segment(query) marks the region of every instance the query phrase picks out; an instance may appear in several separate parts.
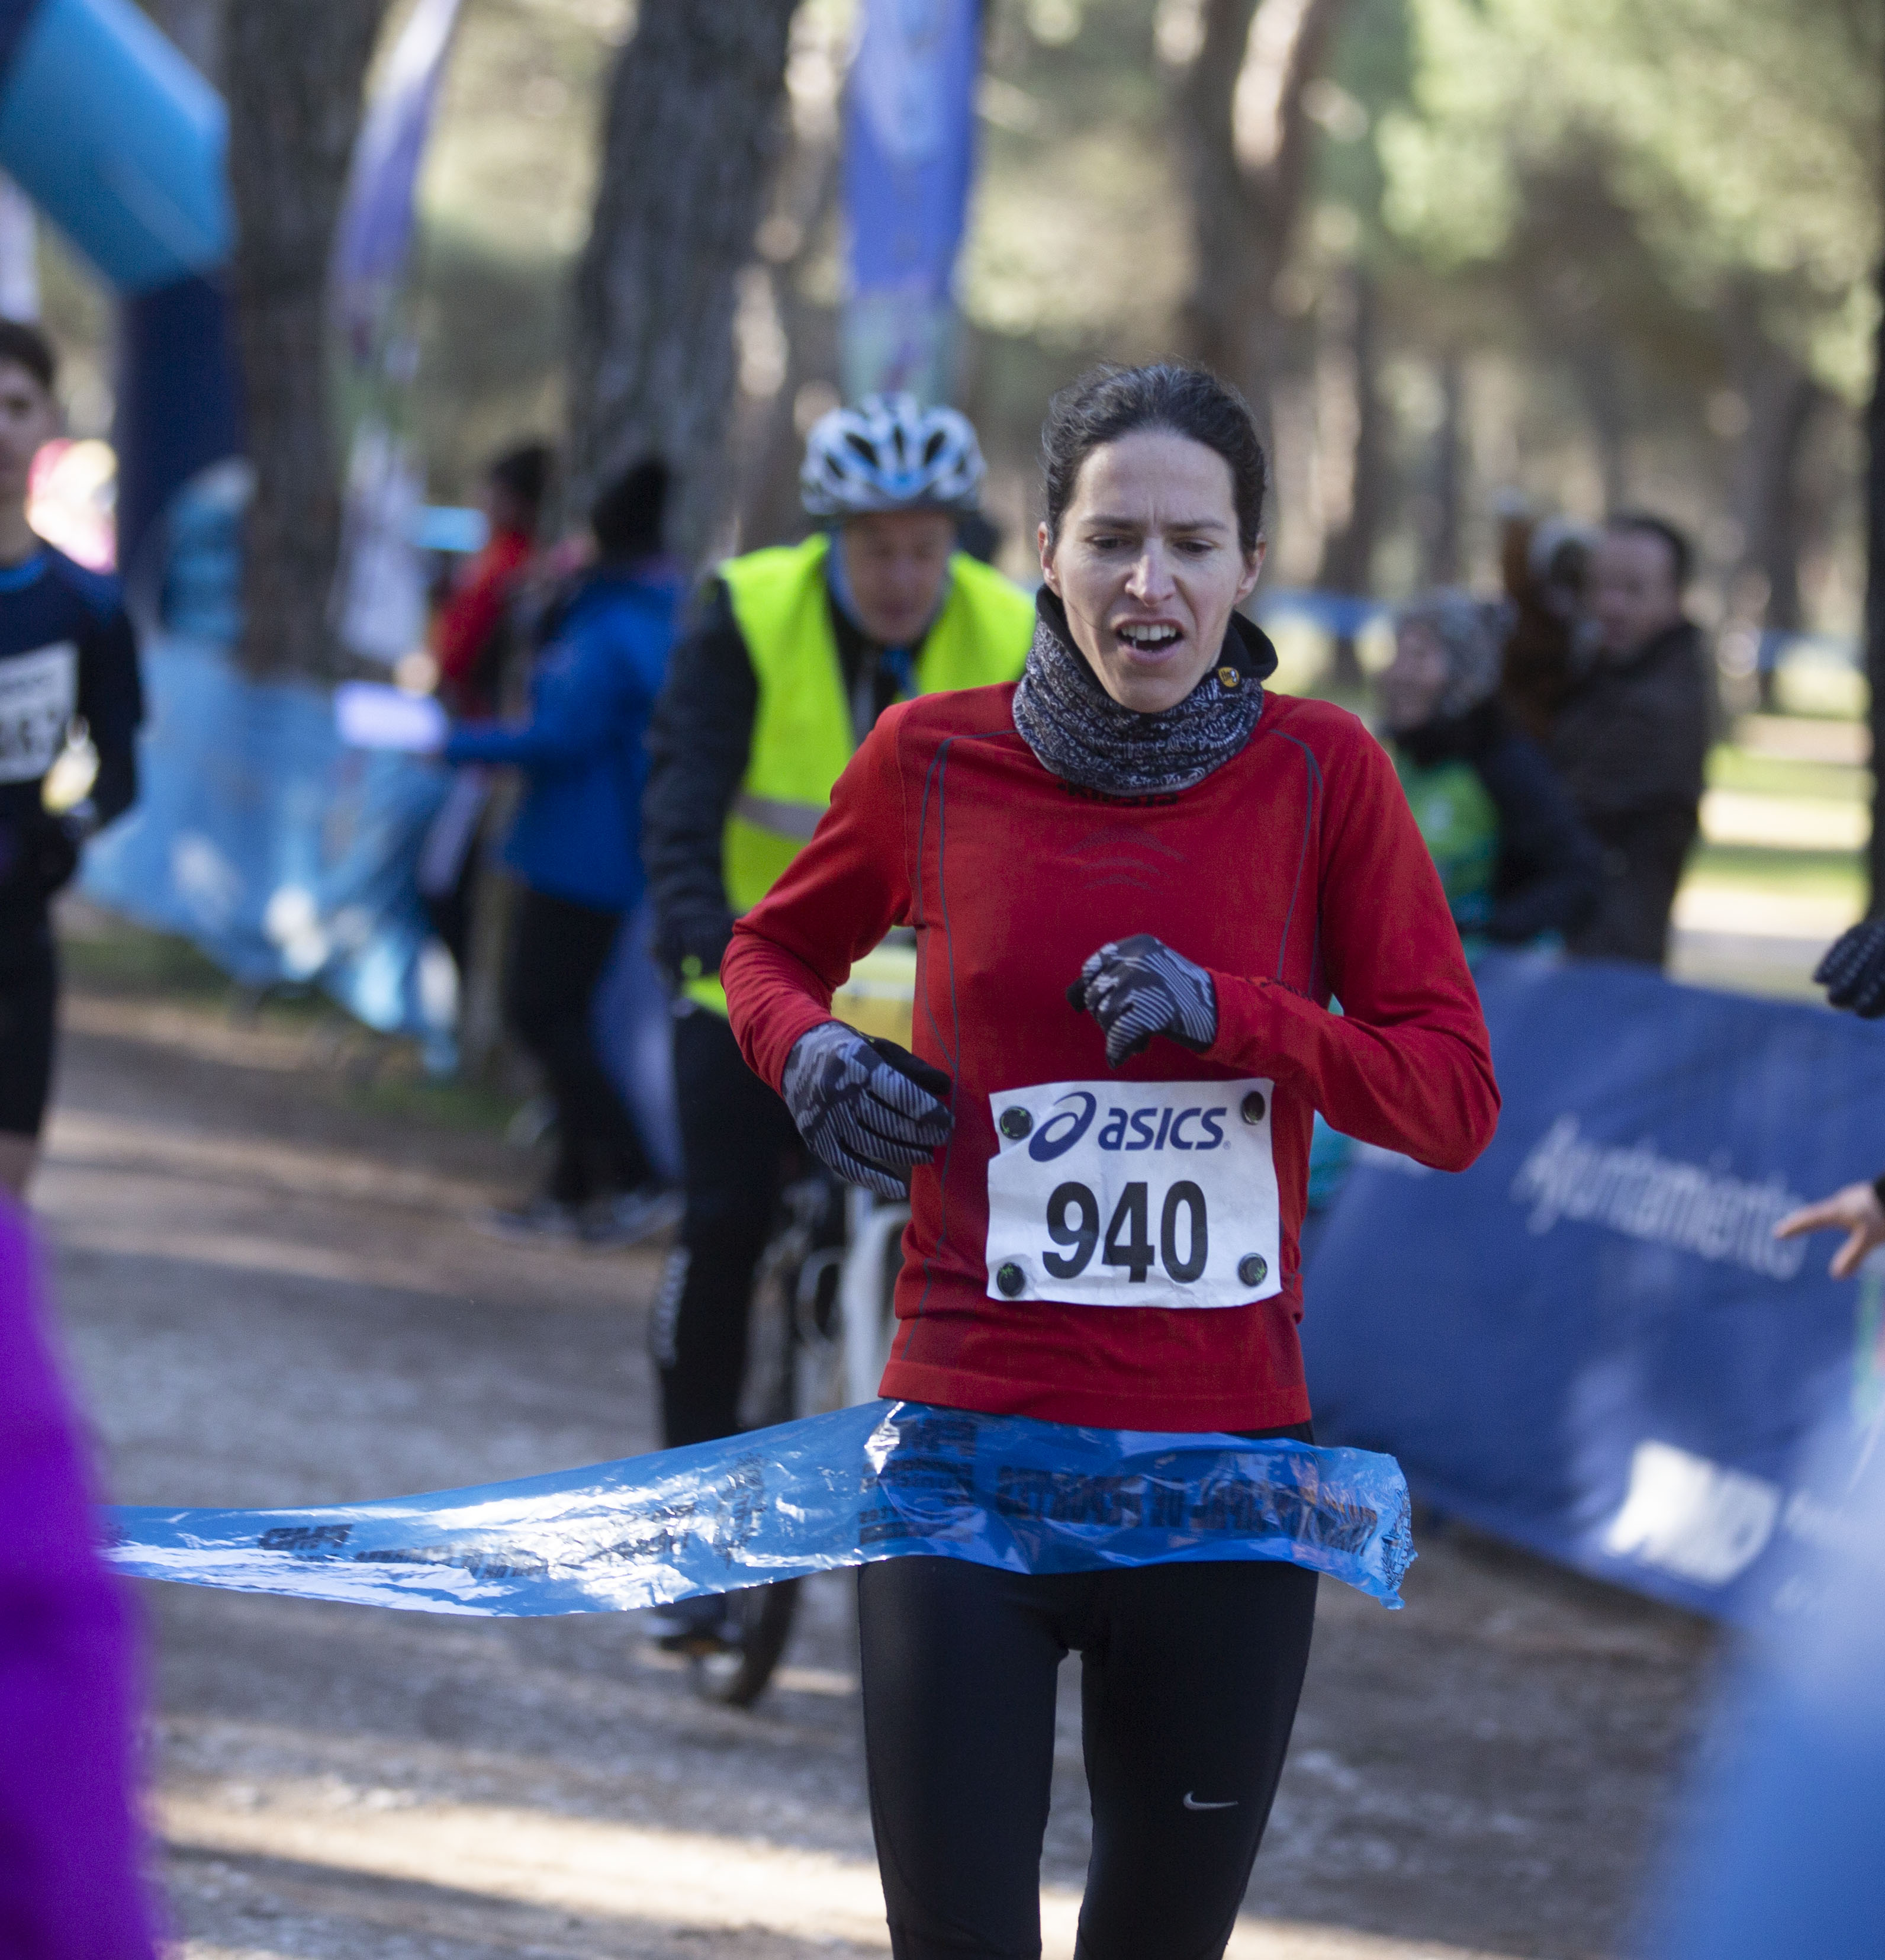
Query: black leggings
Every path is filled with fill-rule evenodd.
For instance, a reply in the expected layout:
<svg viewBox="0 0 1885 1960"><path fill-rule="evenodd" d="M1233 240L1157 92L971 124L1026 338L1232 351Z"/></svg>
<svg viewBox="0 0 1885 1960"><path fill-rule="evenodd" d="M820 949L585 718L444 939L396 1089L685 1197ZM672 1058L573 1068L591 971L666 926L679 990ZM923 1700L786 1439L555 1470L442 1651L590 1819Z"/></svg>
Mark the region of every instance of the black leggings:
<svg viewBox="0 0 1885 1960"><path fill-rule="evenodd" d="M558 1202L574 1205L645 1185L655 1177L630 1114L597 1052L592 1023L594 996L614 953L621 917L526 888L514 922L506 988L505 1016L513 1031L540 1064L558 1112L558 1152L547 1194Z"/></svg>
<svg viewBox="0 0 1885 1960"><path fill-rule="evenodd" d="M1218 1960L1229 1940L1280 1774L1310 1648L1316 1575L1282 1563L1210 1562L1042 1577L1004 1573L943 1558L905 1556L861 1568L860 1588L863 1691L873 1825L895 1960L1032 1960L1039 1952L1039 1869L1054 1757L1057 1669L1069 1650L1081 1653L1084 1749L1092 1809L1092 1845L1076 1954L1086 1960Z"/></svg>
<svg viewBox="0 0 1885 1960"><path fill-rule="evenodd" d="M651 1324L650 1343L660 1377L663 1443L671 1448L722 1437L735 1432L749 1348L749 1322L755 1271L769 1232L777 1195L799 1141L790 1115L780 1097L747 1067L725 1017L699 1008L675 1023L675 1064L685 1163L685 1215Z"/></svg>
<svg viewBox="0 0 1885 1960"><path fill-rule="evenodd" d="M56 1038L59 966L51 929L43 914L0 913L0 1134L36 1138L40 1133L49 1093Z"/></svg>

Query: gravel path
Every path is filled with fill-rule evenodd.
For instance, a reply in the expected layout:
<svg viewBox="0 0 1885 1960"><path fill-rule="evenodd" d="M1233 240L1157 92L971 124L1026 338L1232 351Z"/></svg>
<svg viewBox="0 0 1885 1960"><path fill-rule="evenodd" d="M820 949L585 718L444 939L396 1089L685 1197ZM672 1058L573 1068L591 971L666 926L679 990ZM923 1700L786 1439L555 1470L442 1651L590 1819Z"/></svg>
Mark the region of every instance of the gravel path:
<svg viewBox="0 0 1885 1960"><path fill-rule="evenodd" d="M815 1952L886 1951L864 1800L848 1580L814 1582L787 1669L755 1713L706 1707L625 1615L486 1622L151 1586L143 1595L153 1640L154 1806L174 1930L186 1960L781 1960ZM624 1456L652 1443L643 1330L659 1257L515 1248L478 1236L467 1217L528 1172L501 1141L367 1113L345 1093L316 1034L231 1024L213 1007L89 991L71 1000L56 1115L36 1198L56 1250L62 1319L115 1497L126 1502L273 1506L379 1496L500 1479ZM1593 1955L1616 1952L1704 1685L1712 1641L1699 1624L1457 1533L1428 1533L1399 1615L1328 1585L1293 1756L1232 1952L1242 1960ZM1067 1698L1044 1873L1047 1952L1069 1954L1086 1842L1076 1722Z"/></svg>

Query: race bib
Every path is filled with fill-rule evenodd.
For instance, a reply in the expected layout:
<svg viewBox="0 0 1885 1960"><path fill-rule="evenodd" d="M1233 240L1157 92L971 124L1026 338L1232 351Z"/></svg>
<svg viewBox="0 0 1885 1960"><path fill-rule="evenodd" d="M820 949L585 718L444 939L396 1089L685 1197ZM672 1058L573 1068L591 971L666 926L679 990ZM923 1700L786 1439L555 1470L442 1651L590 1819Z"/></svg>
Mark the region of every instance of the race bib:
<svg viewBox="0 0 1885 1960"><path fill-rule="evenodd" d="M44 775L63 746L66 730L76 711L78 696L78 649L75 643L66 641L9 658L0 658L0 784L35 781Z"/></svg>
<svg viewBox="0 0 1885 1960"><path fill-rule="evenodd" d="M1279 1201L1272 1150L1270 1080L1254 1078L1232 1081L1173 1083L1063 1082L999 1092L990 1098L999 1149L988 1165L989 1227L986 1247L988 1297L1022 1305L1033 1300L1101 1306L1225 1308L1273 1296L1280 1290Z"/></svg>

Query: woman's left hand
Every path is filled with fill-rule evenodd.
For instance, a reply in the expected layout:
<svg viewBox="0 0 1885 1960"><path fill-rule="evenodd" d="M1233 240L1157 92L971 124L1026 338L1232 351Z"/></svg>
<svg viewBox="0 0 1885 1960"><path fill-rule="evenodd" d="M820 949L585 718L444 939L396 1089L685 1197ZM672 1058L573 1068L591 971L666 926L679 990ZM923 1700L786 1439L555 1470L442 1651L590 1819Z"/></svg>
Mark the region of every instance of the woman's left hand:
<svg viewBox="0 0 1885 1960"><path fill-rule="evenodd" d="M1114 1069L1146 1049L1154 1036L1162 1035L1197 1054L1205 1052L1216 1039L1219 1010L1210 973L1149 934L1140 934L1103 946L1087 959L1068 994L1075 1009L1090 1013L1106 1036L1107 1062Z"/></svg>

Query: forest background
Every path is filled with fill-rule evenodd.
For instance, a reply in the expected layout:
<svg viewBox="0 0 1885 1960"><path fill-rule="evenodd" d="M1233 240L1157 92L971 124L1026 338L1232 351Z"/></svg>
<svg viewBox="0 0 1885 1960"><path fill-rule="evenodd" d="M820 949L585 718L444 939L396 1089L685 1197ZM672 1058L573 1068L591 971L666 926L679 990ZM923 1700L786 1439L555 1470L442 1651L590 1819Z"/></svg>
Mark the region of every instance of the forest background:
<svg viewBox="0 0 1885 1960"><path fill-rule="evenodd" d="M1855 641L1864 606L1864 418L1874 371L1885 11L1849 0L987 0L977 177L961 269L960 402L981 430L1009 568L1026 569L1038 420L1047 393L1092 361L1176 352L1204 357L1244 383L1272 427L1277 476L1270 584L1393 597L1432 581L1496 582L1498 514L1515 504L1589 518L1626 503L1664 509L1693 530L1702 549L1697 609L1720 628L1724 667L1745 672L1763 628ZM412 407L431 498L468 501L488 454L520 436L567 434L569 508L625 444L676 448L695 484L682 541L693 553L793 534L797 436L835 394L841 251L835 187L839 100L853 22L848 0L468 0L424 175L412 299L421 352ZM150 0L150 11L230 96L246 347L307 345L266 313L265 248L298 277L310 313L363 85L411 1ZM634 187L692 172L695 201L669 202L669 247L702 277L673 307L706 406L654 403L656 360L610 389L598 349L660 328L622 319L619 264L631 256L659 313L682 275L649 249L665 212ZM69 404L78 432L103 431L110 413L108 309L81 265L46 237L42 273L48 324L75 352ZM250 409L283 422L277 453L302 459L288 495L307 525L310 425L332 418L316 360L301 401ZM320 670L328 650L277 631L260 665Z"/></svg>

